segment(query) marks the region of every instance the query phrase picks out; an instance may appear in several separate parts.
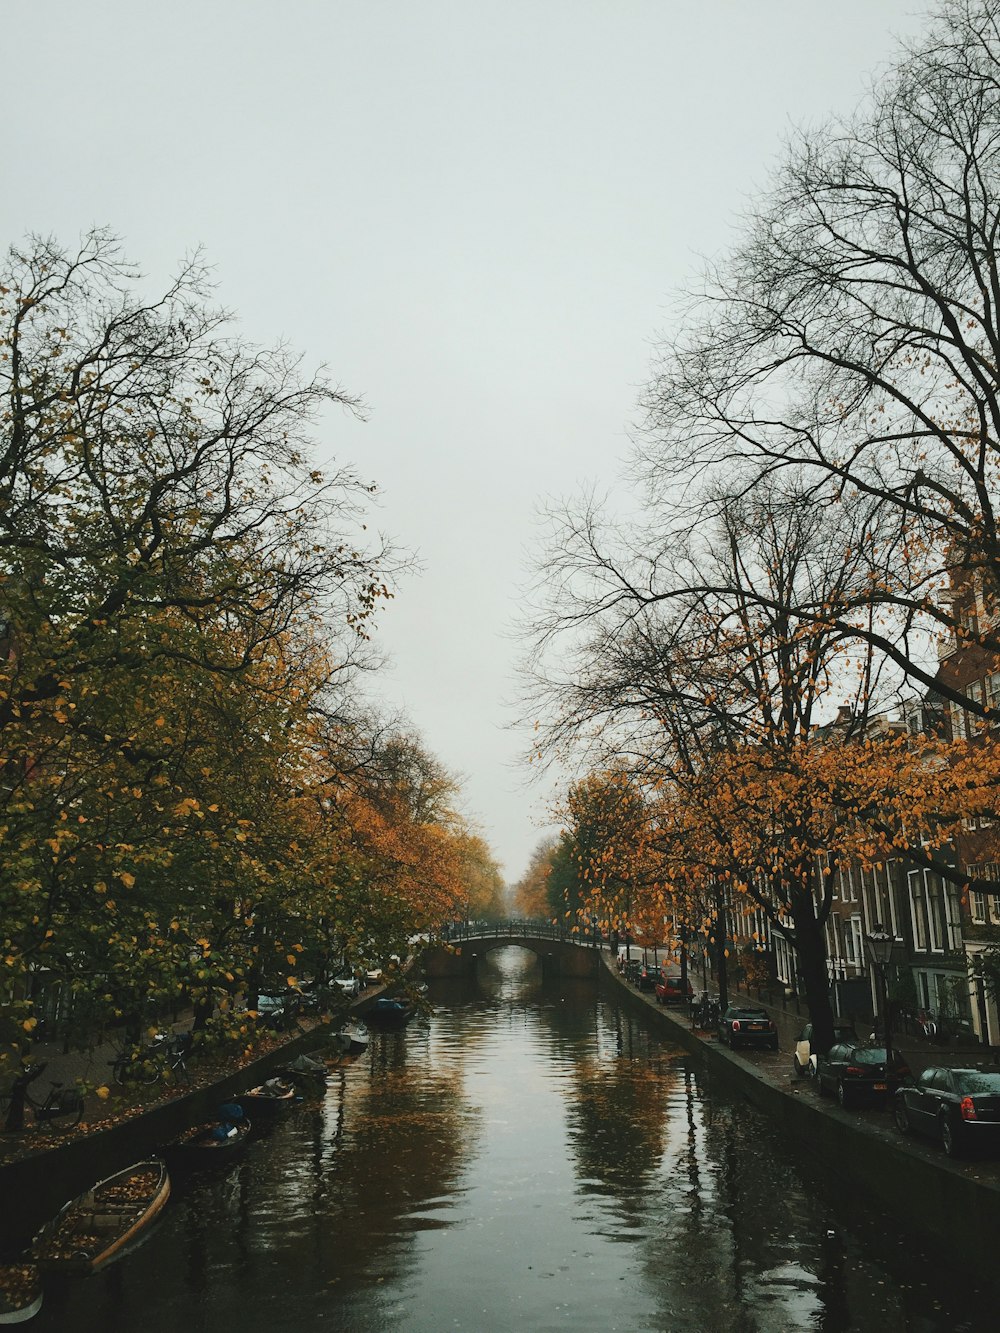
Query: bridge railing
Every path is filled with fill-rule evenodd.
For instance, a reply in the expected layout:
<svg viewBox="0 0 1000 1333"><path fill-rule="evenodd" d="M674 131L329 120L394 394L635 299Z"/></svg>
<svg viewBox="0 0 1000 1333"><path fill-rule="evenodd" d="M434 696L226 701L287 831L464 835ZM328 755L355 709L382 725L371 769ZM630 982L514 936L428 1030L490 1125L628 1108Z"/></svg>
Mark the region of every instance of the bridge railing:
<svg viewBox="0 0 1000 1333"><path fill-rule="evenodd" d="M542 919L517 918L499 922L467 923L453 926L442 932L442 939L451 941L465 939L502 938L547 938L589 946L593 944L592 936L584 927L576 931L562 924Z"/></svg>

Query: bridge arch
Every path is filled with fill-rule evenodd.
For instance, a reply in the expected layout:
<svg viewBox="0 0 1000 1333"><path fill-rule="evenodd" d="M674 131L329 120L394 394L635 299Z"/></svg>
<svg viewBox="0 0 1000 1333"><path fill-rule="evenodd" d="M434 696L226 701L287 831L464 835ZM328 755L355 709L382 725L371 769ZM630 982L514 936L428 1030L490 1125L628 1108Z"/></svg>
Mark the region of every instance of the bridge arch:
<svg viewBox="0 0 1000 1333"><path fill-rule="evenodd" d="M473 975L480 960L495 949L517 944L539 956L545 978L597 976L599 956L596 949L563 929L546 923L519 922L515 921L467 928L454 932L447 941L428 947L422 955L423 973L428 979Z"/></svg>

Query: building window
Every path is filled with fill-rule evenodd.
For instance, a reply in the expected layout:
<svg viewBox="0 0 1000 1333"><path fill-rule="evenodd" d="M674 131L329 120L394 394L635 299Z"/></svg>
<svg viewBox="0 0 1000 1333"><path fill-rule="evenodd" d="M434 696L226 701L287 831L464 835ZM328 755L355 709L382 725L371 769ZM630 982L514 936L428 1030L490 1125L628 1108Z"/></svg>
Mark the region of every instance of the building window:
<svg viewBox="0 0 1000 1333"><path fill-rule="evenodd" d="M946 946L949 951L959 951L962 946L960 895L957 887L949 884L945 889L945 908Z"/></svg>
<svg viewBox="0 0 1000 1333"><path fill-rule="evenodd" d="M986 914L987 909L986 904L986 894L981 891L973 891L971 895L971 914L973 923L978 924L986 924L987 919Z"/></svg>
<svg viewBox="0 0 1000 1333"><path fill-rule="evenodd" d="M882 919L878 914L876 907L877 884L874 871L871 874L871 881L869 881L869 872L862 868L858 871L861 889L862 912L864 919L871 928L876 920L881 921Z"/></svg>
<svg viewBox="0 0 1000 1333"><path fill-rule="evenodd" d="M913 943L914 949L924 951L928 949L928 933L926 897L922 872L918 870L907 873L910 902Z"/></svg>
<svg viewBox="0 0 1000 1333"><path fill-rule="evenodd" d="M940 879L935 875L925 872L927 913L931 948L933 952L943 952L945 947L944 896Z"/></svg>
<svg viewBox="0 0 1000 1333"><path fill-rule="evenodd" d="M902 938L902 933L897 904L897 897L895 893L892 876L889 865L887 864L883 867L884 883L884 895L885 905L888 909L878 919L891 928L894 938Z"/></svg>
<svg viewBox="0 0 1000 1333"><path fill-rule="evenodd" d="M958 739L967 739L967 721L965 709L954 703L949 704L951 724L951 729L953 738Z"/></svg>
<svg viewBox="0 0 1000 1333"><path fill-rule="evenodd" d="M843 935L844 939L844 951L845 961L853 967L858 968L862 966L864 957L863 944L863 929L861 917L856 915L851 917L845 924Z"/></svg>

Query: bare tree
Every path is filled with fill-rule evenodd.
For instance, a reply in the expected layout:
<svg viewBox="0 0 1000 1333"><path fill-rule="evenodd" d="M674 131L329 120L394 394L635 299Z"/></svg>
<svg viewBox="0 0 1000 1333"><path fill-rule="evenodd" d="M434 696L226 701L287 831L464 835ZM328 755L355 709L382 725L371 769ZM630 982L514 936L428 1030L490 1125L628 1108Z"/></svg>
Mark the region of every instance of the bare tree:
<svg viewBox="0 0 1000 1333"><path fill-rule="evenodd" d="M819 792L801 759L829 714L829 697L853 688L858 698L867 697L867 656L858 657L856 639L830 619L829 607L854 601L868 574L865 557L852 549L850 520L841 508L824 508L772 484L720 510L695 541L642 555L601 532L595 511L565 515L552 542L534 634L532 699L544 753L557 754L580 742L589 761L610 767L627 763L655 794L653 840L667 876L701 888L688 899L713 917L720 959L726 943L717 885L730 884L762 911L796 951L813 1021L824 1031L832 1024L823 929L831 904L831 884L820 864L835 832L838 813L829 791ZM786 608L801 601L828 610L810 620L797 619Z"/></svg>
<svg viewBox="0 0 1000 1333"><path fill-rule="evenodd" d="M712 505L704 481L729 497L789 470L821 502L863 509L871 576L865 600L879 611L870 623L870 642L920 687L935 686L956 705L981 716L989 709L936 678L925 633L943 632L1000 651L995 604L1000 591L1000 537L997 510L1000 427L997 369L1000 359L1000 8L995 0L945 0L930 36L911 48L855 116L794 136L772 189L753 210L744 240L710 272L683 334L665 353L646 398L647 429L640 459L646 478L679 523L701 520ZM990 611L972 631L954 615L948 584L955 569L978 582ZM866 632L865 616L841 614L839 624ZM815 608L792 606L793 612L811 617Z"/></svg>

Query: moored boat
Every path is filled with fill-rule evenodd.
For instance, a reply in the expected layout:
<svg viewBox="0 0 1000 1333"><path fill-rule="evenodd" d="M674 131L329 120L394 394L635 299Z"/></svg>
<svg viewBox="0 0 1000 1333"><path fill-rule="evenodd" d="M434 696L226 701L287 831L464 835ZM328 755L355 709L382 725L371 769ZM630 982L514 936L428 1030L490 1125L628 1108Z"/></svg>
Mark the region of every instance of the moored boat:
<svg viewBox="0 0 1000 1333"><path fill-rule="evenodd" d="M227 1103L219 1108L216 1121L193 1127L163 1150L172 1168L191 1169L219 1163L234 1157L245 1144L251 1132L251 1123L239 1103Z"/></svg>
<svg viewBox="0 0 1000 1333"><path fill-rule="evenodd" d="M346 1053L353 1054L359 1054L367 1048L369 1040L368 1032L356 1024L348 1024L337 1035L345 1045Z"/></svg>
<svg viewBox="0 0 1000 1333"><path fill-rule="evenodd" d="M304 1054L300 1054L279 1072L281 1077L291 1081L297 1086L308 1090L326 1082L328 1070L325 1064L317 1058Z"/></svg>
<svg viewBox="0 0 1000 1333"><path fill-rule="evenodd" d="M101 1181L65 1205L55 1217L41 1228L32 1244L32 1256L41 1267L95 1271L121 1255L134 1244L165 1205L170 1193L170 1180L164 1160L155 1158L137 1163Z"/></svg>
<svg viewBox="0 0 1000 1333"><path fill-rule="evenodd" d="M13 1324L26 1322L37 1314L42 1304L43 1294L40 1269L36 1264L26 1262L0 1265L0 1324Z"/></svg>
<svg viewBox="0 0 1000 1333"><path fill-rule="evenodd" d="M365 1017L367 1022L388 1026L400 1026L406 1023L414 1014L416 1006L412 1001L402 997L393 997L381 996L374 1000L366 1012Z"/></svg>
<svg viewBox="0 0 1000 1333"><path fill-rule="evenodd" d="M301 1099L293 1084L281 1078L274 1077L240 1095L238 1101L246 1113L259 1116L272 1115L290 1106Z"/></svg>

